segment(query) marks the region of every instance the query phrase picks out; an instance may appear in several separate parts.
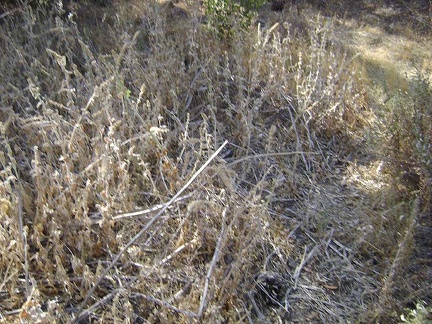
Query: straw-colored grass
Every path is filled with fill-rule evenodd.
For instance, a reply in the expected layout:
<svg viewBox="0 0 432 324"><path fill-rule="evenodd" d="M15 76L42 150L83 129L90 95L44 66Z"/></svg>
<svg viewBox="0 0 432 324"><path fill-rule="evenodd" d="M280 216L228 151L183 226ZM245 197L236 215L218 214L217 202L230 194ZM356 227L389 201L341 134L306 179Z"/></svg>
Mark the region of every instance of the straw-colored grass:
<svg viewBox="0 0 432 324"><path fill-rule="evenodd" d="M328 6L300 3L296 9L287 3L283 12L272 12L270 3L240 24L234 16L214 17L197 1L164 2L116 1L105 6L87 1L64 7L72 11L69 16L60 8L21 4L7 8L0 21L0 166L0 321L7 323L96 322L304 322L317 323L378 322L414 319L413 308L430 310L430 291L421 287L431 269L426 234L430 225L431 87L423 70L412 77L398 74L397 66L352 46L341 34L340 17L328 16L328 10L338 10L336 2L329 1ZM223 28L214 25L215 18L229 19ZM397 60L410 60L407 54L397 56Z"/></svg>

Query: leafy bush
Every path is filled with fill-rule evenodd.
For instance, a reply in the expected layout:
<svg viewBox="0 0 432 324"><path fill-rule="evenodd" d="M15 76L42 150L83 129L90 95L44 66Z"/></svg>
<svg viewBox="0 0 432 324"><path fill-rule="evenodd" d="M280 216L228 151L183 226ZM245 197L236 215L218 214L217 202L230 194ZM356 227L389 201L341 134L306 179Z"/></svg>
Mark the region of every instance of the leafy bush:
<svg viewBox="0 0 432 324"><path fill-rule="evenodd" d="M256 10L265 3L265 0L243 0L238 3L232 0L205 0L206 12L209 18L210 25L215 28L221 37L230 39L236 31L236 27L245 28L250 26L253 16L253 11Z"/></svg>
<svg viewBox="0 0 432 324"><path fill-rule="evenodd" d="M251 10L256 10L260 8L260 7L268 1L264 0L240 0L240 4L246 9L250 11Z"/></svg>

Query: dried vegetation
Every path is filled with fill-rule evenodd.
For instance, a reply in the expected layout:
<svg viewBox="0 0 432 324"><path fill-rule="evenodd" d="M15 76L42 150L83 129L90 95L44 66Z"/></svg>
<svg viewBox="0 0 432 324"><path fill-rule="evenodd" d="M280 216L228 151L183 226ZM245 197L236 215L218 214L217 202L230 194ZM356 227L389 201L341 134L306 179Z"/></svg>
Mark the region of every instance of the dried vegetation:
<svg viewBox="0 0 432 324"><path fill-rule="evenodd" d="M229 37L221 37L220 30L207 23L199 3L163 3L140 1L118 2L103 7L83 1L69 18L59 7L49 11L27 6L1 17L0 152L0 320L4 322L199 322L307 322L316 323L396 321L405 308L421 301L431 303L431 294L424 285L430 268L430 211L431 89L427 78L420 76L407 81L411 86L404 92L396 90L384 104L371 94L375 80L366 72L370 64L356 55L335 35L337 19L326 18L311 7L275 13L265 4L257 21L247 28L232 22ZM228 141L216 157L212 155Z"/></svg>

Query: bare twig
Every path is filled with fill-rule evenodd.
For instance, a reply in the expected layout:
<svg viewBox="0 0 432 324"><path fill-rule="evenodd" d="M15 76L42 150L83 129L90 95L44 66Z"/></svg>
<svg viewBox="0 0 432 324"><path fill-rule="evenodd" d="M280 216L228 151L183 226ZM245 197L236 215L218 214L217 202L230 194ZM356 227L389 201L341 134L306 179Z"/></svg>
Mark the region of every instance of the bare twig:
<svg viewBox="0 0 432 324"><path fill-rule="evenodd" d="M153 206L150 208L143 210L139 210L134 212L119 214L113 217L112 219L115 220L131 217L135 217L144 215L158 210L164 207L164 204L160 204ZM193 194L188 194L183 196L176 199L173 203L176 202L184 200L191 197L192 195Z"/></svg>
<svg viewBox="0 0 432 324"><path fill-rule="evenodd" d="M23 248L24 258L25 281L26 285L26 293L27 297L29 296L30 292L29 273L28 268L28 263L27 242L27 238L25 230L23 224L22 200L22 198L20 192L18 195L18 208L19 226L21 239Z"/></svg>
<svg viewBox="0 0 432 324"><path fill-rule="evenodd" d="M251 302L253 307L257 314L260 320L265 320L265 316L260 309L257 304L254 298L253 299L253 294L250 292L248 292L247 296L248 296Z"/></svg>
<svg viewBox="0 0 432 324"><path fill-rule="evenodd" d="M195 243L196 243L197 239L194 238L194 239L189 242L186 243L182 245L175 250L169 255L159 262L158 266L161 266L172 259L175 255L179 253L187 247Z"/></svg>
<svg viewBox="0 0 432 324"><path fill-rule="evenodd" d="M222 227L215 250L214 254L205 279L204 291L203 292L199 309L198 314L199 317L201 317L203 313L204 309L206 305L206 301L208 290L208 288L212 273L215 266L219 258L220 249L222 241L225 235L225 223L224 218L225 220L226 209L224 209L222 215Z"/></svg>
<svg viewBox="0 0 432 324"><path fill-rule="evenodd" d="M418 198L414 200L409 221L408 227L404 235L402 241L398 245L397 251L392 263L386 279L380 293L378 303L379 310L382 311L387 309L387 305L394 297L393 291L394 287L397 282L397 277L401 270L404 268L403 263L406 259L409 254L410 243L413 238L413 234L415 227L417 223L417 216L419 212L419 208L420 204Z"/></svg>
<svg viewBox="0 0 432 324"><path fill-rule="evenodd" d="M116 289L95 303L90 307L84 311L77 317L76 321L79 321L90 315L93 312L102 305L106 303L115 297L115 296L119 291L119 289Z"/></svg>
<svg viewBox="0 0 432 324"><path fill-rule="evenodd" d="M16 270L11 270L10 268L12 264L13 263L9 263L5 271L4 273L3 271L3 279L1 283L0 281L0 292L4 291L3 290L3 289L8 281L15 276L16 276L19 271L15 269ZM9 276L8 274L10 270L11 272L11 274Z"/></svg>
<svg viewBox="0 0 432 324"><path fill-rule="evenodd" d="M299 229L302 224L303 223L298 223L300 224L297 224L295 228L292 230L290 232L286 239L287 241L292 237L293 237L295 233L297 230L298 229Z"/></svg>
<svg viewBox="0 0 432 324"><path fill-rule="evenodd" d="M301 155L301 156L306 167L309 172L309 165L307 159L306 159L304 154L302 151L302 146L299 133L297 129L296 124L298 118L294 119L292 112L292 105L288 98L285 96L283 96L288 103L289 103L290 107L287 109L290 116L291 121L294 132L296 136L296 147L297 151L302 152Z"/></svg>
<svg viewBox="0 0 432 324"><path fill-rule="evenodd" d="M307 247L305 246L304 254L300 263L296 268L293 276L294 282L295 280L294 289L298 288L297 287L297 285L298 279L303 268L310 260L314 255L319 247L319 245L316 245L306 256L307 251Z"/></svg>

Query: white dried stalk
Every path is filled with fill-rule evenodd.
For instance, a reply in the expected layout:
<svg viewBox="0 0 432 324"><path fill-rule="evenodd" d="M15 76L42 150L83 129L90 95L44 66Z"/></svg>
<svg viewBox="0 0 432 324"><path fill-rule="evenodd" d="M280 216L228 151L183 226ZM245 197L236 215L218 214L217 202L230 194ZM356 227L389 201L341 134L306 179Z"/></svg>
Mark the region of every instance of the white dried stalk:
<svg viewBox="0 0 432 324"><path fill-rule="evenodd" d="M214 254L205 279L205 283L200 305L198 313L198 316L201 317L205 308L209 284L213 270L219 258L220 249L222 241L224 236L225 230L225 223L224 218L225 220L226 209L224 209L222 215L222 227L215 250Z"/></svg>

